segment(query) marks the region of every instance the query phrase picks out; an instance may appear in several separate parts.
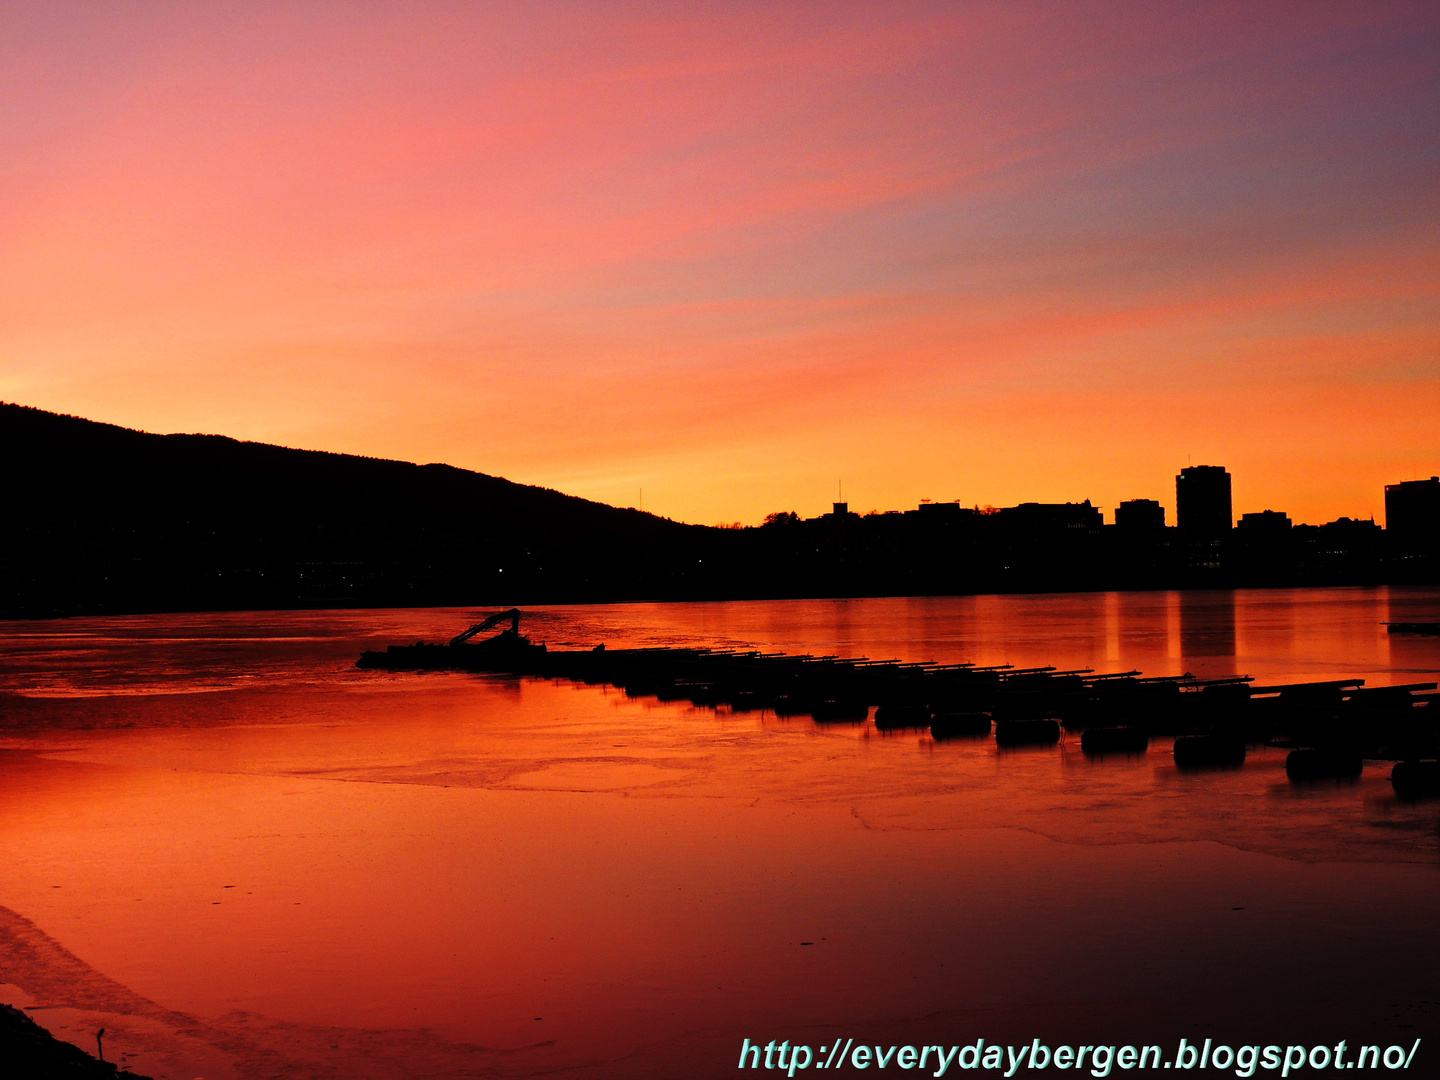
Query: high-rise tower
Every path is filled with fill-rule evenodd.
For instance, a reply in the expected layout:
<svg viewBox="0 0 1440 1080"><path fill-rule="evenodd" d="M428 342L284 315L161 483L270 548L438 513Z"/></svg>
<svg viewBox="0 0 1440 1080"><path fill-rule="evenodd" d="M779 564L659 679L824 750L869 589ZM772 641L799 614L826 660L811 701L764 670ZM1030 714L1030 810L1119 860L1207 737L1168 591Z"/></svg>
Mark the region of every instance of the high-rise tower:
<svg viewBox="0 0 1440 1080"><path fill-rule="evenodd" d="M1440 549L1440 477L1432 477L1427 480L1404 481L1385 487L1386 530L1396 551L1418 553Z"/></svg>
<svg viewBox="0 0 1440 1080"><path fill-rule="evenodd" d="M1182 469L1176 480L1177 525L1186 538L1200 540L1216 540L1228 536L1233 527L1231 476L1225 468L1218 466L1191 466Z"/></svg>

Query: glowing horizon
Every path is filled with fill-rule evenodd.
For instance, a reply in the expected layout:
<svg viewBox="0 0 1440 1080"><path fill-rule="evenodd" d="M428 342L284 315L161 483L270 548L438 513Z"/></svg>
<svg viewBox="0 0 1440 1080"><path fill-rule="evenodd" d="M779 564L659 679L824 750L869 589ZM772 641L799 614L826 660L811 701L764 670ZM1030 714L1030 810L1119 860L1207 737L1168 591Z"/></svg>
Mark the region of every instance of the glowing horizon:
<svg viewBox="0 0 1440 1080"><path fill-rule="evenodd" d="M232 11L174 6L11 4L0 17L0 143L10 167L0 176L0 399L152 431L203 431L292 446L459 466L621 505L703 524L825 510L842 478L852 510L909 508L925 498L997 505L1044 501L1157 499L1174 515L1174 476L1184 464L1224 464L1234 476L1236 513L1281 509L1300 522L1383 515L1383 485L1440 472L1440 220L1439 17L1426 3L1326 4L1048 7L924 4L662 6L270 3Z"/></svg>

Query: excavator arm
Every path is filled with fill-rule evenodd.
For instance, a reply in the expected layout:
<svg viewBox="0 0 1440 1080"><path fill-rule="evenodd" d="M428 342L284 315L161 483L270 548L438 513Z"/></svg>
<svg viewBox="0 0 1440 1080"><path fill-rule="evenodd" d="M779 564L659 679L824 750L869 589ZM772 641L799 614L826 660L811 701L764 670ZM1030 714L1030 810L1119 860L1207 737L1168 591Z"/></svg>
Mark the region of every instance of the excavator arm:
<svg viewBox="0 0 1440 1080"><path fill-rule="evenodd" d="M518 636L521 616L521 610L513 608L492 615L483 621L472 626L462 633L451 639L449 644L453 646L463 644L478 634L495 627L508 620L512 623L507 632Z"/></svg>

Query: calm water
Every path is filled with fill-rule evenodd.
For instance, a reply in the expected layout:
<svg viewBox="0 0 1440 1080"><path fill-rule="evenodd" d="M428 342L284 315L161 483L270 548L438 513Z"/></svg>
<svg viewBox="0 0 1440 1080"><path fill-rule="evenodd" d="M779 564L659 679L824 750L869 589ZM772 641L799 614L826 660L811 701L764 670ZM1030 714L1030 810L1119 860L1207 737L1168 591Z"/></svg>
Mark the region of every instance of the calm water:
<svg viewBox="0 0 1440 1080"><path fill-rule="evenodd" d="M351 665L363 648L451 635L472 620L467 610L157 616L0 625L0 996L78 1043L106 1026L106 1051L157 1077L730 1076L742 1037L824 1043L837 1036L906 1042L1222 1039L1260 1042L1440 1039L1440 806L1397 802L1378 762L1357 782L1293 787L1279 751L1258 750L1241 771L1178 774L1162 739L1143 756L1086 760L1073 738L1054 748L999 753L990 740L935 744L928 737L627 699L613 689L463 675L360 672ZM1437 679L1440 640L1388 636L1384 621L1440 620L1440 590L1349 589L540 608L525 632L552 645L716 643L883 658L1252 675L1264 682L1354 676L1376 685Z"/></svg>

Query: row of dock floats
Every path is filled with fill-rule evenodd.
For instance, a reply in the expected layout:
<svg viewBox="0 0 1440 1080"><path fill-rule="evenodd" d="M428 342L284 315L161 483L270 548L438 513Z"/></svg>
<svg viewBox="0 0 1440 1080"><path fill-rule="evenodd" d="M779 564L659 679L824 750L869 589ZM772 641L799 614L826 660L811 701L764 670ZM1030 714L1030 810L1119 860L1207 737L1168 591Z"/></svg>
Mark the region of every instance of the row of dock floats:
<svg viewBox="0 0 1440 1080"><path fill-rule="evenodd" d="M504 671L622 687L628 696L730 708L734 713L767 708L782 717L810 716L816 723L859 723L871 718L879 731L928 730L936 740L993 736L998 746L1054 745L1065 731L1079 732L1082 751L1091 755L1144 753L1155 736L1173 737L1173 759L1182 769L1242 766L1252 745L1288 748L1287 773L1296 781L1359 776L1367 759L1396 761L1391 780L1405 797L1440 791L1440 700L1436 683L1367 688L1359 678L1258 687L1250 678L1145 677L1137 671L1112 672L906 662L855 657L698 648L548 650L540 646L486 652L463 645L416 645L368 655L363 666Z"/></svg>
<svg viewBox="0 0 1440 1080"><path fill-rule="evenodd" d="M809 716L819 723L863 722L871 716L878 731L927 730L938 740L992 736L1000 747L1055 744L1064 731L1079 732L1082 751L1091 755L1144 753L1154 736L1174 736L1173 759L1183 768L1242 766L1252 745L1265 744L1288 749L1287 772L1295 781L1359 776L1367 758L1395 760L1404 766L1395 776L1396 787L1410 793L1440 786L1439 768L1426 763L1436 757L1437 706L1436 683L1366 689L1363 680L1338 680L1257 687L1250 678L1145 677L1136 671L1112 672L901 662L896 660L699 649L657 649L585 654L583 681L611 681L630 695L729 707L735 712L768 707L781 717Z"/></svg>
<svg viewBox="0 0 1440 1080"><path fill-rule="evenodd" d="M1366 760L1394 761L1391 777L1396 792L1406 797L1440 791L1440 764L1436 763L1440 714L1436 682L1366 688L1363 680L1337 680L1257 687L1250 679L1120 679L1093 682L1083 696L1055 703L1067 727L1080 728L1086 752L1133 752L1143 747L1149 735L1174 735L1173 758L1180 768L1237 767L1244 764L1250 747L1258 744L1287 749L1286 774L1296 782L1360 777ZM1124 724L1112 727L1115 718L1124 718Z"/></svg>

